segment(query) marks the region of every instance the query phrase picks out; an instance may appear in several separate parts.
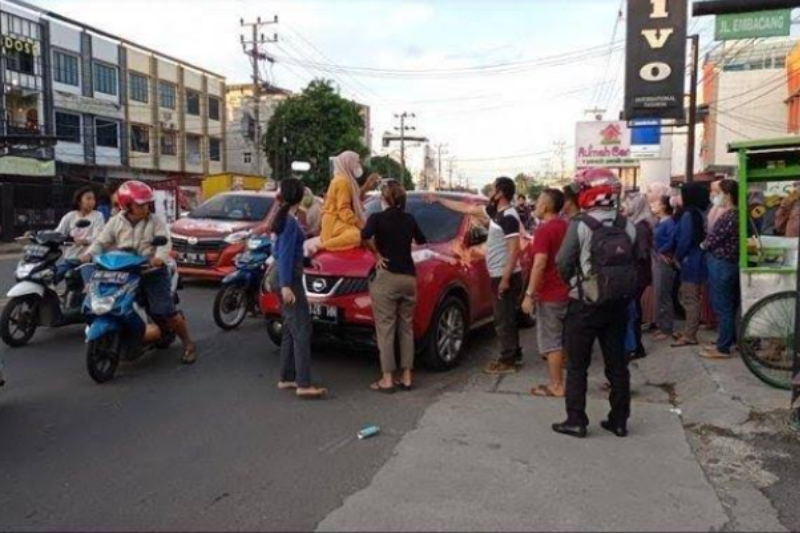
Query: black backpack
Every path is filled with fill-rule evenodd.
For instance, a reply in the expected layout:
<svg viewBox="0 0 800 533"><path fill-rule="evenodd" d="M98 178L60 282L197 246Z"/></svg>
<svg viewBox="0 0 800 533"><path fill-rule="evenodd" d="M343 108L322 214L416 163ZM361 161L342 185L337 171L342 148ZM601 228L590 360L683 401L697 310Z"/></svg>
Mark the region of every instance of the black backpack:
<svg viewBox="0 0 800 533"><path fill-rule="evenodd" d="M627 219L619 214L612 225L607 225L588 215L584 215L579 218L592 232L590 251L591 272L588 274L596 278L598 289L597 300L592 303L601 304L608 302L634 299L637 293L637 280L634 244L627 232ZM582 281L587 277L581 272L578 277L578 287L581 299L585 301Z"/></svg>

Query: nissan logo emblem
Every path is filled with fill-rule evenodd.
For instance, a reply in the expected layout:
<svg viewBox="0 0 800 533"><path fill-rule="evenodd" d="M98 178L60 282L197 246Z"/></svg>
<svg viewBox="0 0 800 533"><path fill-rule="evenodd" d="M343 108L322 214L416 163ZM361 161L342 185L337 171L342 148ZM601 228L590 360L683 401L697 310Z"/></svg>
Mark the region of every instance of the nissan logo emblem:
<svg viewBox="0 0 800 533"><path fill-rule="evenodd" d="M188 244L193 246L198 244L199 241L198 238L194 237L189 237L187 240Z"/></svg>
<svg viewBox="0 0 800 533"><path fill-rule="evenodd" d="M321 293L327 289L327 282L323 279L315 279L312 284L312 288L315 293Z"/></svg>

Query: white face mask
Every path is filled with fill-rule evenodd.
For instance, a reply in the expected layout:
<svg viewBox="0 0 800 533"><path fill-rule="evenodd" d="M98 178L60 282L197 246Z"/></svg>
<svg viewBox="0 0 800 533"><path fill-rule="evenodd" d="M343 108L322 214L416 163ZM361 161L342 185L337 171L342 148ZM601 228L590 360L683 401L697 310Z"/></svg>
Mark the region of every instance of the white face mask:
<svg viewBox="0 0 800 533"><path fill-rule="evenodd" d="M713 195L712 198L712 202L713 206L719 208L724 206L724 197L721 195Z"/></svg>
<svg viewBox="0 0 800 533"><path fill-rule="evenodd" d="M356 179L360 179L363 175L364 171L362 166L361 168L359 165L358 169L356 169L354 174Z"/></svg>

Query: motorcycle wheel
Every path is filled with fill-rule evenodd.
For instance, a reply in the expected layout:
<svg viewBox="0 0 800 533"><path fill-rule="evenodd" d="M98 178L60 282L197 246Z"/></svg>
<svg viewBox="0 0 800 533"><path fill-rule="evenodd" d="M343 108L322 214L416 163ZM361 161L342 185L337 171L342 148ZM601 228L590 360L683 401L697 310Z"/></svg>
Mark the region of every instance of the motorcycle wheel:
<svg viewBox="0 0 800 533"><path fill-rule="evenodd" d="M119 333L113 333L90 342L87 346L87 369L90 376L96 383L101 384L108 382L114 378L119 364L120 356L116 347L119 346Z"/></svg>
<svg viewBox="0 0 800 533"><path fill-rule="evenodd" d="M34 296L26 296L28 297L15 298L11 299L5 307L0 318L0 337L4 343L10 347L15 348L25 346L33 336L38 326L37 320L38 310L38 302L39 298Z"/></svg>
<svg viewBox="0 0 800 533"><path fill-rule="evenodd" d="M213 311L214 320L218 327L227 331L233 330L239 327L246 317L248 310L248 296L247 291L244 287L230 286L225 286L217 294L214 304Z"/></svg>
<svg viewBox="0 0 800 533"><path fill-rule="evenodd" d="M283 324L281 319L269 318L266 322L267 333L271 341L276 347L280 347L282 343L283 329Z"/></svg>

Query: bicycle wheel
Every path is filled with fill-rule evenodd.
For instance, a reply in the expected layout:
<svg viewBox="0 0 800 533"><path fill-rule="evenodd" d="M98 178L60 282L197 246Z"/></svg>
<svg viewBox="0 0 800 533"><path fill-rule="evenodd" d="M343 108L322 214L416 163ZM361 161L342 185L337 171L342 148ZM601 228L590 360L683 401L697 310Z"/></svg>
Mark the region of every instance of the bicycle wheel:
<svg viewBox="0 0 800 533"><path fill-rule="evenodd" d="M743 318L741 327L739 344L743 360L749 369L762 381L776 388L790 390L792 386L793 359L795 348L795 336L794 332L796 303L796 292L780 292L758 301Z"/></svg>

